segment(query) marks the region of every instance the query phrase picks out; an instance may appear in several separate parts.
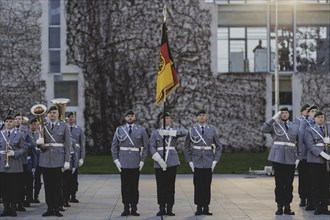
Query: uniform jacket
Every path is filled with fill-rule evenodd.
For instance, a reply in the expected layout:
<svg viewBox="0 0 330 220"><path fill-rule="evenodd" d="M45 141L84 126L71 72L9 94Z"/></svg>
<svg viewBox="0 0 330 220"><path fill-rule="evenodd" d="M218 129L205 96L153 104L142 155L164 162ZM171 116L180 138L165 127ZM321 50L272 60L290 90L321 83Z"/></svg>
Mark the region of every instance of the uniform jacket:
<svg viewBox="0 0 330 220"><path fill-rule="evenodd" d="M220 141L220 140L215 127L207 125L204 125L204 132L203 136L200 126L196 123L193 127L189 128L185 141L184 146L184 153L186 162L188 163L192 160L194 167L199 168L212 168L212 162L215 161L219 162L222 151L222 147ZM213 150L208 150L194 149L193 146L199 146L203 147L208 146L213 146ZM198 133L202 136L201 139ZM204 139L205 143L203 141L202 138Z"/></svg>
<svg viewBox="0 0 330 220"><path fill-rule="evenodd" d="M35 143L36 157L36 164L38 167L39 163L40 152L40 148L36 143L36 141L39 137L39 132L37 129L36 131L32 133L30 129L29 132L31 136Z"/></svg>
<svg viewBox="0 0 330 220"><path fill-rule="evenodd" d="M64 122L58 120L55 124L53 131L51 128L51 123L48 122L45 126L45 144L50 143L61 143L65 146L63 147L52 147L54 146L49 147L45 150L40 151L39 165L40 167L53 168L57 168L62 167L64 166L64 162L69 162L70 160L70 143L71 145L70 137L70 133L68 125ZM47 128L48 132L46 130ZM51 137L52 135L53 139Z"/></svg>
<svg viewBox="0 0 330 220"><path fill-rule="evenodd" d="M0 168L0 172L11 173L18 173L23 172L23 163L22 158L24 154L27 150L27 146L23 133L15 129L14 128L9 137L7 137L8 135L7 130L0 131L4 135L0 134L0 163L1 161ZM6 159L6 140L10 142L10 146L14 152L14 156L10 156L9 159L9 167L5 169Z"/></svg>
<svg viewBox="0 0 330 220"><path fill-rule="evenodd" d="M132 132L129 136L129 129L127 125L123 125L118 127L117 128L113 138L111 150L112 154L113 161L117 159L120 161L122 168L139 168L140 161L145 161L147 156L148 146L148 137L145 130L142 126L138 125L132 125ZM121 150L120 151L120 147L135 148L139 149L139 151ZM130 139L132 140L133 144L131 143Z"/></svg>
<svg viewBox="0 0 330 220"><path fill-rule="evenodd" d="M295 124L289 121L288 120L288 125L289 129L286 131L289 141L284 133L285 127L284 123L281 119L277 122L282 126L280 127L274 119L270 119L262 125L260 129L263 133L267 133L271 134L274 141L274 143L271 148L268 158L268 160L279 163L285 164L294 165L296 160L298 159L298 155L300 155L301 145L302 140L299 131L299 127ZM279 144L275 144L275 142L288 142L293 144L296 146L288 146Z"/></svg>
<svg viewBox="0 0 330 220"><path fill-rule="evenodd" d="M153 155L157 152L159 153L162 158L163 158L164 151L163 150L159 150L159 148L163 149L163 142L164 144L163 138L164 137L159 134L159 130L154 130L151 136L150 142L149 149L150 154ZM167 167L170 167L179 165L180 163L178 155L178 153L175 148L174 150L169 150L164 152L168 152L167 159L166 164L167 162ZM179 137L184 137L187 133L187 132L183 130L172 128L169 129L172 130L176 130L176 137L171 137L170 143L168 145L169 137L165 137L165 142L166 140L165 146L177 147L177 141ZM160 168L160 165L155 160L154 165L155 168Z"/></svg>
<svg viewBox="0 0 330 220"><path fill-rule="evenodd" d="M85 152L84 139L84 135L82 129L76 125L73 125L72 129L70 133L71 133L71 138L75 139L78 152L77 157L78 155L78 160L80 159L84 159L85 157Z"/></svg>
<svg viewBox="0 0 330 220"><path fill-rule="evenodd" d="M295 117L295 120L294 118L293 123L299 126L300 126L300 123L305 120L307 119L305 117L301 115L302 116Z"/></svg>
<svg viewBox="0 0 330 220"><path fill-rule="evenodd" d="M78 166L79 157L78 156L80 153L80 148L77 147L76 140L72 138L71 138L70 155L70 168L68 169L72 170L72 168L77 168Z"/></svg>
<svg viewBox="0 0 330 220"><path fill-rule="evenodd" d="M315 125L307 129L305 136L305 143L308 149L307 160L307 162L314 163L321 163L321 164L325 163L325 159L319 154L323 151L325 151L325 146L316 146L317 144L324 143L322 137L324 137L324 133L321 130L319 126L315 124ZM330 126L328 124L328 134L330 134L330 130L329 128ZM318 132L321 136L320 136L316 133ZM328 154L330 153L328 152L327 152ZM316 130L317 132L314 131Z"/></svg>
<svg viewBox="0 0 330 220"><path fill-rule="evenodd" d="M301 149L302 154L300 158L306 160L307 160L308 149L307 148L305 145L305 134L308 128L309 128L315 124L314 120L310 118L306 118L308 119L305 119L300 122L299 131L301 135L302 139L302 151Z"/></svg>
<svg viewBox="0 0 330 220"><path fill-rule="evenodd" d="M27 148L28 148L23 157L22 158L23 164L28 166L28 170L24 170L27 171L31 171L31 169L36 167L36 152L34 149L36 145L34 144L36 144L33 139L29 132L29 129L27 125L21 125L16 129L22 132L25 140L26 140Z"/></svg>

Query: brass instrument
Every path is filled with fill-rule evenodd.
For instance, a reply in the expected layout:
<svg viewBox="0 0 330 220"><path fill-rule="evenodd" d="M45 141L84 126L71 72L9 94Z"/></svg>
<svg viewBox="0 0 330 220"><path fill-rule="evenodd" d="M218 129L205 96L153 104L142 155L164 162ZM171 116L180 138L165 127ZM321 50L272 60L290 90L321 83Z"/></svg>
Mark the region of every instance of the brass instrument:
<svg viewBox="0 0 330 220"><path fill-rule="evenodd" d="M10 140L6 141L6 161L5 168L9 168L9 154L8 154L11 148L10 145Z"/></svg>
<svg viewBox="0 0 330 220"><path fill-rule="evenodd" d="M329 124L325 123L324 128L324 138L329 137L328 129L328 125ZM330 144L324 144L326 153L329 154L330 152L329 153ZM326 162L327 168L328 173L330 170L330 161L327 160Z"/></svg>
<svg viewBox="0 0 330 220"><path fill-rule="evenodd" d="M44 115L47 111L47 107L45 105L41 104L36 104L38 105L34 105L30 110L33 115L37 116L37 120L39 124L39 128L40 138L44 138L45 135L44 130L45 121L44 120ZM43 149L44 149L44 145L39 146Z"/></svg>
<svg viewBox="0 0 330 220"><path fill-rule="evenodd" d="M59 111L59 120L64 121L65 121L66 106L69 101L70 103L70 99L64 98L58 98L51 100L51 104L52 102L56 107L57 105L57 107Z"/></svg>

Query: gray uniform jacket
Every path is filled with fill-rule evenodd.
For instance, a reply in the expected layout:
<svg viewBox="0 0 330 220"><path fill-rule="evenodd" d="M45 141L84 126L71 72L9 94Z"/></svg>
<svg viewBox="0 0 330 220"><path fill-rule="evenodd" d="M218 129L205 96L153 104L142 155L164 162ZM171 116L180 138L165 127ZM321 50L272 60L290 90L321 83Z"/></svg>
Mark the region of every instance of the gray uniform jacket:
<svg viewBox="0 0 330 220"><path fill-rule="evenodd" d="M189 128L185 141L184 146L184 153L186 162L189 163L191 160L193 163L195 168L212 168L212 162L215 161L219 162L222 151L222 147L220 141L220 140L215 127L207 125L204 125L205 129L203 136L200 126L196 123L193 127ZM211 149L203 149L203 147L213 148ZM199 147L201 149L195 149ZM200 134L202 137L201 139Z"/></svg>
<svg viewBox="0 0 330 220"><path fill-rule="evenodd" d="M274 119L270 119L262 125L260 129L263 133L267 133L271 134L274 141L269 154L268 160L279 163L284 164L294 165L297 159L300 154L302 138L299 132L299 127L293 123L288 121L289 129L286 131L287 137L283 129L285 130L285 126L282 120L278 121L280 126L276 123Z"/></svg>
<svg viewBox="0 0 330 220"><path fill-rule="evenodd" d="M302 151L301 158L302 159L303 159L307 160L307 156L308 152L307 146L305 146L305 134L308 128L313 127L315 123L313 119L309 118L307 119L305 119L300 122L299 130L302 138L302 148L301 153Z"/></svg>
<svg viewBox="0 0 330 220"><path fill-rule="evenodd" d="M83 159L85 158L85 154L84 137L83 132L81 128L76 125L74 125L71 131L71 138L75 139L76 141L76 145L78 149L78 161L79 159Z"/></svg>
<svg viewBox="0 0 330 220"><path fill-rule="evenodd" d="M301 115L301 116L296 117L293 121L293 123L299 126L300 126L300 123L305 120L307 119L305 117Z"/></svg>
<svg viewBox="0 0 330 220"><path fill-rule="evenodd" d="M307 158L307 162L314 163L321 163L321 164L325 163L325 159L319 154L323 151L325 151L325 148L324 143L322 137L324 137L324 133L321 131L319 126L317 125L315 125L307 129L305 136L305 145L307 146L308 150ZM328 125L328 134L330 134L330 130ZM316 133L318 132L319 134ZM318 135L320 134L321 136Z"/></svg>
<svg viewBox="0 0 330 220"><path fill-rule="evenodd" d="M123 125L118 127L117 128L113 138L111 150L113 160L114 162L117 158L120 162L122 168L139 168L140 161L145 162L147 156L148 148L148 138L147 134L145 130L142 126L138 125L132 125L132 132L129 136L129 129L127 125Z"/></svg>
<svg viewBox="0 0 330 220"><path fill-rule="evenodd" d="M27 150L27 146L23 133L15 129L13 129L9 137L7 137L8 135L7 130L0 131L4 135L0 134L0 163L1 161L0 168L0 172L11 173L18 173L23 172L23 163L22 158L24 154ZM6 159L6 140L9 141L11 149L12 150L14 151L14 156L10 156L8 161L9 167L5 169Z"/></svg>
<svg viewBox="0 0 330 220"><path fill-rule="evenodd" d="M64 166L64 162L69 162L70 160L70 143L71 145L70 137L70 133L68 125L64 122L58 121L55 124L53 131L51 128L51 123L47 123L45 126L45 144L63 144L63 146L52 146L48 147L44 152L43 149L40 153L39 164L40 167L53 168L57 168L62 167ZM47 128L48 132L46 130Z"/></svg>
<svg viewBox="0 0 330 220"><path fill-rule="evenodd" d="M168 150L166 148L167 157L166 164L167 162L167 167L170 167L179 165L180 163L177 150L176 151L178 137L182 137L184 136L188 133L187 132L183 130L172 128L169 130L176 130L176 135L175 137L171 137L170 143L168 143L169 141L169 137L165 137L165 147L171 146ZM164 137L159 134L159 130L154 130L151 136L150 142L149 149L150 154L153 155L157 152L159 153L162 158L163 158L163 138ZM160 167L159 163L155 161L154 164L154 168L160 168Z"/></svg>
<svg viewBox="0 0 330 220"><path fill-rule="evenodd" d="M76 143L76 140L72 138L71 139L71 144L70 151L71 149L70 156L70 168L68 169L72 170L72 168L78 168L78 162L80 153L80 149Z"/></svg>
<svg viewBox="0 0 330 220"><path fill-rule="evenodd" d="M27 150L22 158L23 164L31 166L31 163L34 169L36 166L36 151L34 150L35 146L35 142L29 132L29 129L27 125L21 125L16 129L22 132L27 145Z"/></svg>

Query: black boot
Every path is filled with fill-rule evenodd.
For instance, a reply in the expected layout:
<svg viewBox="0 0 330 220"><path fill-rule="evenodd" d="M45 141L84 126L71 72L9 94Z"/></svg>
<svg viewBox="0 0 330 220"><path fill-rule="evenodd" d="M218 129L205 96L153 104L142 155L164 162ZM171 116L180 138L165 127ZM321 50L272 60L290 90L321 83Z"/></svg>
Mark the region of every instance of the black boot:
<svg viewBox="0 0 330 220"><path fill-rule="evenodd" d="M276 210L275 215L282 215L283 213L283 205L281 204L277 204L277 212Z"/></svg>
<svg viewBox="0 0 330 220"><path fill-rule="evenodd" d="M74 193L71 197L70 202L73 203L79 203L79 200L76 199L76 195Z"/></svg>
<svg viewBox="0 0 330 220"><path fill-rule="evenodd" d="M284 214L289 215L294 215L296 214L292 211L291 210L290 205L285 205L284 212Z"/></svg>
<svg viewBox="0 0 330 220"><path fill-rule="evenodd" d="M64 207L71 207L71 206L68 201L69 200L65 200L63 204Z"/></svg>
<svg viewBox="0 0 330 220"><path fill-rule="evenodd" d="M0 215L1 217L10 216L11 212L11 209L9 204L5 203L4 204L4 209L2 213Z"/></svg>
<svg viewBox="0 0 330 220"><path fill-rule="evenodd" d="M175 216L175 214L172 209L173 207L173 205L167 205L167 213L165 213L169 216Z"/></svg>
<svg viewBox="0 0 330 220"><path fill-rule="evenodd" d="M121 215L122 216L126 216L130 215L129 206L128 202L127 204L126 202L124 205L124 210Z"/></svg>
<svg viewBox="0 0 330 220"><path fill-rule="evenodd" d="M202 206L201 205L197 205L197 209L195 213L196 216L204 214L203 213Z"/></svg>
<svg viewBox="0 0 330 220"><path fill-rule="evenodd" d="M159 205L159 212L155 215L158 216L162 216L166 214L165 207L165 205Z"/></svg>
<svg viewBox="0 0 330 220"><path fill-rule="evenodd" d="M209 206L207 205L203 207L203 214L208 215L213 215L213 213L209 211Z"/></svg>
<svg viewBox="0 0 330 220"><path fill-rule="evenodd" d="M137 204L131 204L131 215L136 216L140 216L140 215L137 211Z"/></svg>
<svg viewBox="0 0 330 220"><path fill-rule="evenodd" d="M20 204L19 202L15 208L16 208L16 211L25 211L27 210L23 207L23 203L20 202Z"/></svg>
<svg viewBox="0 0 330 220"><path fill-rule="evenodd" d="M301 207L305 207L306 205L306 199L300 199L299 207L300 206Z"/></svg>
<svg viewBox="0 0 330 220"><path fill-rule="evenodd" d="M52 208L48 208L46 212L42 214L43 217L52 216L54 216L54 209Z"/></svg>

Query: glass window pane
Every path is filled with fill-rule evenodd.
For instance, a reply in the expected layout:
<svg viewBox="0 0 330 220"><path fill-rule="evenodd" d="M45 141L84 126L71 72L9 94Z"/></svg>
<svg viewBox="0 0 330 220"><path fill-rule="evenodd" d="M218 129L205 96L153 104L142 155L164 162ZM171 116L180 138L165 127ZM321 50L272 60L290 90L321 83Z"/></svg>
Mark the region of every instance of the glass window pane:
<svg viewBox="0 0 330 220"><path fill-rule="evenodd" d="M227 72L229 72L229 62L228 41L228 28L218 28L217 39L218 37L217 46L218 65L218 72L222 73Z"/></svg>
<svg viewBox="0 0 330 220"><path fill-rule="evenodd" d="M230 72L244 72L244 68L245 52L245 41L241 40L230 40Z"/></svg>
<svg viewBox="0 0 330 220"><path fill-rule="evenodd" d="M60 73L61 71L61 67L60 69L61 64L60 59L60 50L55 50L57 51L49 51L49 63L50 61L49 68L49 72L52 73Z"/></svg>
<svg viewBox="0 0 330 220"><path fill-rule="evenodd" d="M54 97L57 98L66 98L70 99L70 102L66 105L69 106L78 106L78 81L55 81L54 88Z"/></svg>
<svg viewBox="0 0 330 220"><path fill-rule="evenodd" d="M49 24L52 25L60 25L60 0L49 0Z"/></svg>
<svg viewBox="0 0 330 220"><path fill-rule="evenodd" d="M60 48L60 28L49 28L49 48Z"/></svg>
<svg viewBox="0 0 330 220"><path fill-rule="evenodd" d="M237 38L244 39L245 37L245 28L230 28L230 38Z"/></svg>

